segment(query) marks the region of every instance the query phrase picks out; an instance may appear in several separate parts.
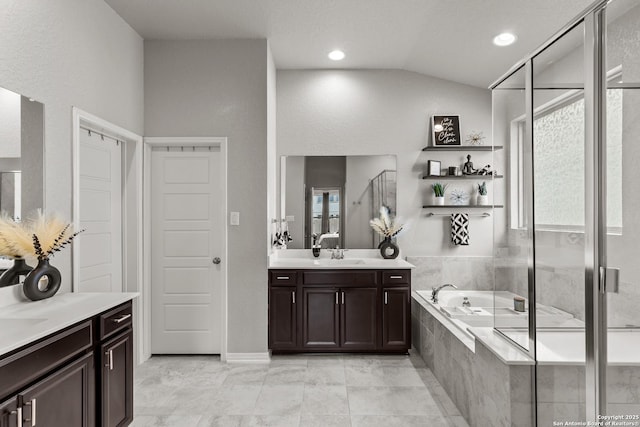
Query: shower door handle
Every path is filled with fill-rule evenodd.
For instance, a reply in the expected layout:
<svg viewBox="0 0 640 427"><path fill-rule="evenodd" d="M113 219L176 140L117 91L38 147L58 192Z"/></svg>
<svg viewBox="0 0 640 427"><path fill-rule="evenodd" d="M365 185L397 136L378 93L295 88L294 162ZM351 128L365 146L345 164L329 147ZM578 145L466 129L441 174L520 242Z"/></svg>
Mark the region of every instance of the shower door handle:
<svg viewBox="0 0 640 427"><path fill-rule="evenodd" d="M619 274L620 270L618 268L614 268L600 267L599 271L600 275L600 293L618 293L619 289Z"/></svg>

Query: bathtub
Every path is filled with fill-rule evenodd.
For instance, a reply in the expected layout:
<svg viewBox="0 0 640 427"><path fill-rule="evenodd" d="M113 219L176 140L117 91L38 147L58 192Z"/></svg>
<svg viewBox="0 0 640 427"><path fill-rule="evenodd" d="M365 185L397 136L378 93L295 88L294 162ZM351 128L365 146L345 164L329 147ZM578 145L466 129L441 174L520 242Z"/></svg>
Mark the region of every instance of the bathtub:
<svg viewBox="0 0 640 427"><path fill-rule="evenodd" d="M416 291L420 296L431 306L445 315L451 324L474 339L478 334L472 334L469 328L492 328L496 326L513 341L524 347L528 347L528 311L521 313L513 310L513 299L516 295L507 291L443 290L438 294L438 303L431 302L431 291ZM537 319L537 356L538 364L557 365L579 365L585 363L585 326L583 322L575 318L570 314L554 307L540 305L536 307ZM640 329L612 329L608 335L608 363L612 366L640 366ZM470 301L472 314L462 305L465 296ZM630 346L635 350L629 352Z"/></svg>
<svg viewBox="0 0 640 427"><path fill-rule="evenodd" d="M450 290L446 289L439 292L438 297L438 303L432 303L431 298L431 291L417 291L420 296L435 308L446 315L459 328L468 333L468 327L487 327L524 328L528 327L528 309L523 312L513 310L513 300L517 295L507 291ZM537 324L542 327L584 327L583 323L574 318L571 314L550 306L538 305L536 309L537 315ZM463 307L464 297L469 300L471 307Z"/></svg>

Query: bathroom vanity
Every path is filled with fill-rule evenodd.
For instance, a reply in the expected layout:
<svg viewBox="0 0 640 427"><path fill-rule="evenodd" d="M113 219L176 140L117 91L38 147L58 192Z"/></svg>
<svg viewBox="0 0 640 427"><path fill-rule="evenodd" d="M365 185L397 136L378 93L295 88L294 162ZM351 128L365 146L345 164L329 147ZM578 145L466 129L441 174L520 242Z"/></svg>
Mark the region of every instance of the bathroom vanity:
<svg viewBox="0 0 640 427"><path fill-rule="evenodd" d="M302 258L280 258L270 262L269 277L269 347L273 353L322 352L406 353L411 347L411 320L410 313L411 271L412 265L402 260L384 260L379 258L346 258L342 260Z"/></svg>
<svg viewBox="0 0 640 427"><path fill-rule="evenodd" d="M47 300L16 304L2 308L0 322L0 427L73 427L96 426L112 427L129 425L133 418L133 370L132 299L138 294L63 294Z"/></svg>

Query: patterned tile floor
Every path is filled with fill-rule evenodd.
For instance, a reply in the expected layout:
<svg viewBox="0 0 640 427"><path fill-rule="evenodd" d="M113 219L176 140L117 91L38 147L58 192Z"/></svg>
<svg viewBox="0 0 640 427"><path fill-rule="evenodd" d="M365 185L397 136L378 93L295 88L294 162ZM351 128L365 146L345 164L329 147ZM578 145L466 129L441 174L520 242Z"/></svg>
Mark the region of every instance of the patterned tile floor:
<svg viewBox="0 0 640 427"><path fill-rule="evenodd" d="M212 356L155 356L136 369L134 390L135 408L134 427L284 426L353 427L468 426L440 384L418 356L348 355L295 355L291 356L273 356L270 364L226 364Z"/></svg>

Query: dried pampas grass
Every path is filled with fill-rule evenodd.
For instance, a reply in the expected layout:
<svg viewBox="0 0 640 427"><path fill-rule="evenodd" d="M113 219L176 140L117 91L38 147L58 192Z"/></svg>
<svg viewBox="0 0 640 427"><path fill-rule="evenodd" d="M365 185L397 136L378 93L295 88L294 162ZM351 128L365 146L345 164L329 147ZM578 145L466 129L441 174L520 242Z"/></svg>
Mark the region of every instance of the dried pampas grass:
<svg viewBox="0 0 640 427"><path fill-rule="evenodd" d="M58 216L54 214L48 216L38 210L36 216L30 221L29 230L32 237L32 242L33 254L40 260L47 259L72 242L72 241L82 230L74 233L72 225L64 221Z"/></svg>
<svg viewBox="0 0 640 427"><path fill-rule="evenodd" d="M6 215L2 216L0 220L0 255L15 257L34 257L40 260L47 259L70 243L82 230L74 233L71 225L55 214L46 215L40 209L24 223L17 223Z"/></svg>
<svg viewBox="0 0 640 427"><path fill-rule="evenodd" d="M31 234L26 230L23 224L15 222L7 213L4 212L0 214L0 255L2 256L14 258L19 257L26 257L34 254L33 242Z"/></svg>
<svg viewBox="0 0 640 427"><path fill-rule="evenodd" d="M396 236L403 230L404 226L400 221L399 218L391 218L389 214L389 208L383 205L380 209L380 217L370 220L370 226L379 234L387 238L392 238Z"/></svg>

